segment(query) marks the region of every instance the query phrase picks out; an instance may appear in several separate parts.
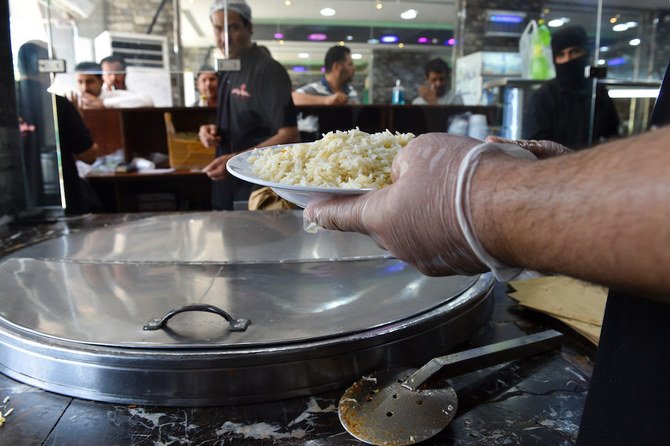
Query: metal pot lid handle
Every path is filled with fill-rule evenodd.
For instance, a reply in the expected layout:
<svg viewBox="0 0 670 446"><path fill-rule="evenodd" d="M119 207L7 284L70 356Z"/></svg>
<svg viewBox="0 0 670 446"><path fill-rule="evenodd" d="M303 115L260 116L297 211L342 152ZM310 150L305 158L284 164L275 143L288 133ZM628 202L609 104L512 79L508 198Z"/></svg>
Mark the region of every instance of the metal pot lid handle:
<svg viewBox="0 0 670 446"><path fill-rule="evenodd" d="M171 310L161 318L152 318L143 328L143 330L158 330L164 327L171 318L179 313L193 311L199 311L217 314L226 319L230 323L229 331L245 331L251 322L249 319L236 319L224 310L215 306L207 304L190 304Z"/></svg>

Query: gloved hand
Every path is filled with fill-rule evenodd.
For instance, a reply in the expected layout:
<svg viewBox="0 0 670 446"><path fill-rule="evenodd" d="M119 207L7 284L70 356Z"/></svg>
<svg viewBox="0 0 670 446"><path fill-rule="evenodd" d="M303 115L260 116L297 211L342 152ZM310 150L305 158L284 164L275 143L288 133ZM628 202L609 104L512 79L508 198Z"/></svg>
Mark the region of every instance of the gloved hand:
<svg viewBox="0 0 670 446"><path fill-rule="evenodd" d="M467 201L470 180L481 154L493 150L503 150L516 152L515 156L534 158L530 153L515 146L484 143L471 138L454 136L444 133L432 133L418 136L399 152L394 161L392 169L393 185L361 196L347 197L311 204L303 211L306 222L313 222L324 228L360 232L368 235L398 258L415 266L418 270L427 275L475 274L504 267L486 254L473 233Z"/></svg>
<svg viewBox="0 0 670 446"><path fill-rule="evenodd" d="M567 154L574 151L558 143L547 140L517 140L493 136L488 136L486 139L487 142L493 142L507 144L514 144L524 149L528 150L539 159L544 159Z"/></svg>

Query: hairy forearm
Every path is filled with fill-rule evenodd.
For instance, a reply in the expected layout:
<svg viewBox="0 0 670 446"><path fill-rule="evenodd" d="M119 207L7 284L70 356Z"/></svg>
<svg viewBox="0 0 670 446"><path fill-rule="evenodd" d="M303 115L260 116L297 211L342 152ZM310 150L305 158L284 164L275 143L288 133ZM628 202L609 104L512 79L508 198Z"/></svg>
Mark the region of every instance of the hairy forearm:
<svg viewBox="0 0 670 446"><path fill-rule="evenodd" d="M328 105L328 96L324 96L304 93L297 92L293 92L292 97L294 104L299 106L302 105Z"/></svg>
<svg viewBox="0 0 670 446"><path fill-rule="evenodd" d="M283 127L278 130L276 134L258 144L258 145L254 147L265 147L274 145L283 144L295 143L300 141L300 135L297 127Z"/></svg>
<svg viewBox="0 0 670 446"><path fill-rule="evenodd" d="M615 141L580 153L534 162L527 162L509 159L497 154L484 157L474 177L471 195L472 212L476 232L486 249L495 257L507 263L547 272L562 273L610 286L634 289L653 294L670 296L670 166L670 152L667 148L670 137L670 127L633 138Z"/></svg>

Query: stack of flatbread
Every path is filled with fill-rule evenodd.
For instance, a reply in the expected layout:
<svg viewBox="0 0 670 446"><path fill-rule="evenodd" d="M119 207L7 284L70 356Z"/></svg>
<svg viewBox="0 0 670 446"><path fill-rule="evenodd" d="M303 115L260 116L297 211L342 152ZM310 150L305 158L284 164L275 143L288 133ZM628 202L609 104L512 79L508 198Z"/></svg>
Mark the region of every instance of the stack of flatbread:
<svg viewBox="0 0 670 446"><path fill-rule="evenodd" d="M560 320L584 336L594 344L598 345L607 296L607 288L563 276L550 276L509 282L515 291L508 294L522 305L547 314Z"/></svg>

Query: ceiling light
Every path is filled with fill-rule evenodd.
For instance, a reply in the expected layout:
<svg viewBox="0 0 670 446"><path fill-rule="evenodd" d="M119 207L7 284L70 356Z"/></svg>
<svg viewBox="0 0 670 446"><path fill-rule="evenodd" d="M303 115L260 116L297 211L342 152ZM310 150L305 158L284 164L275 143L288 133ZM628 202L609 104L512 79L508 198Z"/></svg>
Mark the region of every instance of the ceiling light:
<svg viewBox="0 0 670 446"><path fill-rule="evenodd" d="M353 36L349 35L347 37L346 35L346 39L347 41L351 41L353 40Z"/></svg>
<svg viewBox="0 0 670 446"><path fill-rule="evenodd" d="M657 98L660 90L656 88L638 88L636 89L609 89L608 94L610 98Z"/></svg>
<svg viewBox="0 0 670 446"><path fill-rule="evenodd" d="M612 29L616 32L620 32L628 30L628 26L625 24L615 24Z"/></svg>
<svg viewBox="0 0 670 446"><path fill-rule="evenodd" d="M378 44L379 42L379 40L375 38L371 38L367 40L367 43L370 44Z"/></svg>
<svg viewBox="0 0 670 446"><path fill-rule="evenodd" d="M381 10L383 7L383 3L379 0L377 0L375 6L375 7L377 10Z"/></svg>
<svg viewBox="0 0 670 446"><path fill-rule="evenodd" d="M623 65L627 63L626 58L622 57L617 57L619 58L614 58L609 60L608 62L608 66L618 66Z"/></svg>
<svg viewBox="0 0 670 446"><path fill-rule="evenodd" d="M629 45L633 46L637 46L640 45L641 41L640 39L636 38L629 41Z"/></svg>
<svg viewBox="0 0 670 446"><path fill-rule="evenodd" d="M398 44L399 49L400 48L403 48L404 46L404 42L403 44L402 42Z"/></svg>
<svg viewBox="0 0 670 446"><path fill-rule="evenodd" d="M323 8L322 10L321 8L320 14L323 16L333 16L337 13L336 12L333 8Z"/></svg>
<svg viewBox="0 0 670 446"><path fill-rule="evenodd" d="M602 52L606 52L610 50L610 47L608 46L601 46L599 50Z"/></svg>
<svg viewBox="0 0 670 446"><path fill-rule="evenodd" d="M456 42L455 38L451 38L446 41L445 40L445 45L449 46L453 46L457 43Z"/></svg>
<svg viewBox="0 0 670 446"><path fill-rule="evenodd" d="M426 37L419 37L417 40L417 42L421 44L425 44L429 42L429 39Z"/></svg>
<svg viewBox="0 0 670 446"><path fill-rule="evenodd" d="M630 21L626 23L626 26L629 28L633 28L638 26L638 23L634 21Z"/></svg>
<svg viewBox="0 0 670 446"><path fill-rule="evenodd" d="M362 59L362 54L358 53L353 53L352 52L351 57L354 60L358 60Z"/></svg>
<svg viewBox="0 0 670 446"><path fill-rule="evenodd" d="M285 6L290 6L292 5L292 1L290 0L285 0L284 3Z"/></svg>
<svg viewBox="0 0 670 446"><path fill-rule="evenodd" d="M392 35L384 35L386 36L382 36L380 40L384 43L393 43L398 42L399 38L398 36Z"/></svg>
<svg viewBox="0 0 670 446"><path fill-rule="evenodd" d="M550 20L547 24L550 28L551 27L555 28L563 26L565 23L563 20L563 19L558 18L560 19L554 19Z"/></svg>
<svg viewBox="0 0 670 446"><path fill-rule="evenodd" d="M609 22L612 24L615 24L618 20L618 18L617 17L614 17L610 18Z"/></svg>
<svg viewBox="0 0 670 446"><path fill-rule="evenodd" d="M400 14L401 19L410 20L414 19L417 17L418 11L414 9L408 9Z"/></svg>
<svg viewBox="0 0 670 446"><path fill-rule="evenodd" d="M606 64L606 60L604 59L599 59L598 61L598 65L604 65Z"/></svg>
<svg viewBox="0 0 670 446"><path fill-rule="evenodd" d="M274 37L275 40L283 39L284 38L284 34L280 32L276 32L273 37Z"/></svg>
<svg viewBox="0 0 670 446"><path fill-rule="evenodd" d="M521 23L525 18L519 15L507 14L496 14L489 17L489 21L497 23Z"/></svg>
<svg viewBox="0 0 670 446"><path fill-rule="evenodd" d="M327 35L322 33L313 33L308 36L308 40L317 41L324 41L327 39Z"/></svg>
<svg viewBox="0 0 670 446"><path fill-rule="evenodd" d="M284 45L285 41L282 39L281 41L280 39L278 43L281 45Z"/></svg>
<svg viewBox="0 0 670 446"><path fill-rule="evenodd" d="M310 57L309 53L307 53L301 52L303 53L299 53L298 56L301 59L308 59Z"/></svg>

